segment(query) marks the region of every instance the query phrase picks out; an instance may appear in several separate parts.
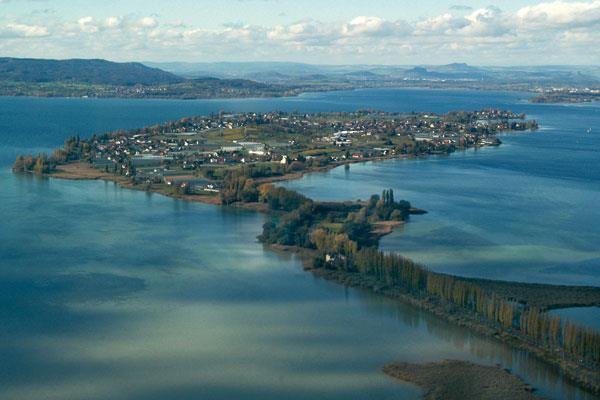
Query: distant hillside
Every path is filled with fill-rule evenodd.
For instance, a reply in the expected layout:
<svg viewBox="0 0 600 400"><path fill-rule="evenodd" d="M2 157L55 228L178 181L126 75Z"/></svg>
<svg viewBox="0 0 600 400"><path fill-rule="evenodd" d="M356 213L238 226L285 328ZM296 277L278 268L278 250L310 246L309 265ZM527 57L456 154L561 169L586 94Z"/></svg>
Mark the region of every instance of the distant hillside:
<svg viewBox="0 0 600 400"><path fill-rule="evenodd" d="M58 60L34 59L0 58L0 81L25 82L37 83L54 82L79 83L127 86L138 84L145 85L170 84L184 82L183 78L166 71L146 66L140 63L118 63L97 59L86 60L82 59Z"/></svg>
<svg viewBox="0 0 600 400"><path fill-rule="evenodd" d="M561 85L594 86L600 83L600 66L555 66L507 67L474 66L463 63L455 63L444 65L421 65L417 66L385 65L316 65L286 62L236 62L190 63L170 62L172 63L144 63L152 67L157 67L181 76L190 78L207 77L215 77L223 79L242 78L266 83L297 86L312 86L319 85L319 90L328 90L324 85L339 88L374 86L399 86L417 83L421 84L445 82L446 85L456 84L461 86L467 84L497 89L503 86L515 90L514 85L520 85L521 90L538 85L544 86Z"/></svg>
<svg viewBox="0 0 600 400"><path fill-rule="evenodd" d="M322 67L308 64L288 62L226 62L202 63L168 62L164 63L144 62L148 66L162 69L187 78L211 77L224 78L240 78L251 79L255 76L259 76L262 78L271 74L282 74L288 76L299 76L321 72Z"/></svg>
<svg viewBox="0 0 600 400"><path fill-rule="evenodd" d="M421 67L421 66L412 68L404 73L407 78L414 79L435 79L458 80L482 80L488 78L492 78L488 72L480 68L469 66L467 64L457 63L445 65Z"/></svg>

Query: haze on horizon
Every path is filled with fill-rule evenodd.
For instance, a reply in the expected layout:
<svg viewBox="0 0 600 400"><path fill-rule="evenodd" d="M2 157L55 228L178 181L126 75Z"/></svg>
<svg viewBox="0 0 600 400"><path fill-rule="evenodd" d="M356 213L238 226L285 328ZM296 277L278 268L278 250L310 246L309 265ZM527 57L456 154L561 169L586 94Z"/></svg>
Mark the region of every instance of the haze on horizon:
<svg viewBox="0 0 600 400"><path fill-rule="evenodd" d="M457 2L453 0L396 1L386 0L358 1L329 1L329 8L314 0L233 0L225 2L180 0L166 2L134 0L81 1L76 3L64 0L0 0L0 56L47 58L104 58L115 61L175 61L198 62L231 61L287 61L320 64L441 64L461 62L477 65L540 65L549 64L598 65L600 57L600 0L557 1L497 0L492 4L484 0Z"/></svg>

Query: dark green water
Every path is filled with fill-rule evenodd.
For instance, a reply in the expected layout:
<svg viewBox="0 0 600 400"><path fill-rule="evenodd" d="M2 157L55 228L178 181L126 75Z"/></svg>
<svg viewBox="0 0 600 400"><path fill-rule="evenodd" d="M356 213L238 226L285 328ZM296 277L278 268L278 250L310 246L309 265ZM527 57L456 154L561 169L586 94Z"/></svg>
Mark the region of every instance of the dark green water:
<svg viewBox="0 0 600 400"><path fill-rule="evenodd" d="M472 275L543 281L598 283L598 218L598 138L579 134L579 128L599 119L597 107L535 107L522 102L520 94L443 91L402 90L346 92L303 96L295 99L193 102L0 98L0 208L0 398L5 399L366 399L418 399L419 389L392 381L379 372L384 363L397 359L419 362L453 357L510 368L551 398L593 398L563 382L557 373L529 356L403 305L317 279L302 271L298 259L266 250L255 240L263 222L261 214L183 202L145 193L120 189L111 183L59 181L10 174L9 164L16 153L54 147L74 131L86 135L114 128L137 126L192 114L225 110L352 110L368 106L388 110L433 110L505 106L534 114L551 130L531 135L505 138L506 146L422 161L370 164L308 177L292 185L317 198L360 198L389 186L431 213L413 220L403 231L384 239L385 249L398 249L439 269ZM581 142L565 151L560 131ZM522 266L513 268L509 255ZM567 121L579 121L575 128Z"/></svg>

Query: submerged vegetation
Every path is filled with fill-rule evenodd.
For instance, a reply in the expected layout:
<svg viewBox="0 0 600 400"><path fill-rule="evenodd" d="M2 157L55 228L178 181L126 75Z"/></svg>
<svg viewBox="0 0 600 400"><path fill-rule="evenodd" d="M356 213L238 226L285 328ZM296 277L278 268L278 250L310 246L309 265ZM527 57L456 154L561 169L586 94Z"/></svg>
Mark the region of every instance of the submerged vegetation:
<svg viewBox="0 0 600 400"><path fill-rule="evenodd" d="M466 361L447 360L423 364L415 364L400 362L395 362L387 365L382 369L387 375L403 381L418 384L424 391L423 400L455 400L474 399L497 400L542 400L532 392L535 390L509 371L498 366L487 366L474 364Z"/></svg>

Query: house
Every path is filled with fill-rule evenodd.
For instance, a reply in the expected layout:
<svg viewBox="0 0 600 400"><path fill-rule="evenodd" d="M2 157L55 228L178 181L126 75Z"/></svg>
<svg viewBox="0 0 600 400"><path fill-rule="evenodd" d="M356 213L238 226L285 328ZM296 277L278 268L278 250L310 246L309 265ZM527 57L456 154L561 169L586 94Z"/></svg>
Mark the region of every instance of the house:
<svg viewBox="0 0 600 400"><path fill-rule="evenodd" d="M424 135L414 135L414 140L417 142L432 142L433 140L434 139L430 136Z"/></svg>
<svg viewBox="0 0 600 400"><path fill-rule="evenodd" d="M222 152L229 153L241 151L243 150L243 147L240 145L227 145L229 146L225 146L221 147L220 151Z"/></svg>
<svg viewBox="0 0 600 400"><path fill-rule="evenodd" d="M152 155L148 154L148 155L137 156L133 156L131 159L132 164L136 167L151 166L157 166L164 162L164 161L168 161L172 160L172 157L169 157L157 155Z"/></svg>
<svg viewBox="0 0 600 400"><path fill-rule="evenodd" d="M239 142L237 143L250 153L248 154L261 155L259 156L265 155L266 151L266 147L263 143L249 142Z"/></svg>

